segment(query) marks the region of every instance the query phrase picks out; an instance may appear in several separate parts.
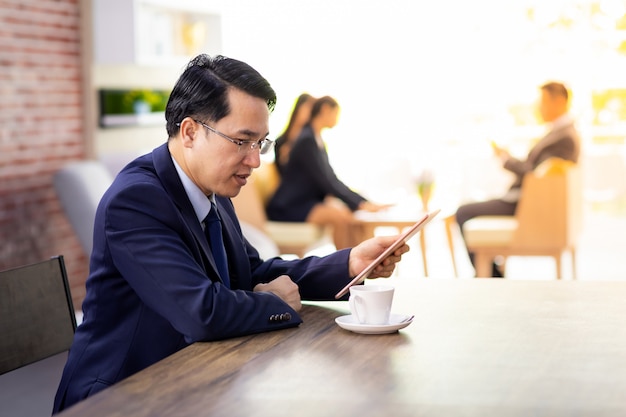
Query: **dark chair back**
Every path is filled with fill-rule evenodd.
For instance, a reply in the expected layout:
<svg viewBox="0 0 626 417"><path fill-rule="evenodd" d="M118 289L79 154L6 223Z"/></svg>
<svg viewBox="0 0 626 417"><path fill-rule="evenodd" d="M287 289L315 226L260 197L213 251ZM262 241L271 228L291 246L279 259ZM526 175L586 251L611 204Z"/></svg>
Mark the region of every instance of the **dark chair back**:
<svg viewBox="0 0 626 417"><path fill-rule="evenodd" d="M62 256L55 256L49 260L0 272L0 375L20 367L68 350L72 342L76 325L76 320L63 258Z"/></svg>

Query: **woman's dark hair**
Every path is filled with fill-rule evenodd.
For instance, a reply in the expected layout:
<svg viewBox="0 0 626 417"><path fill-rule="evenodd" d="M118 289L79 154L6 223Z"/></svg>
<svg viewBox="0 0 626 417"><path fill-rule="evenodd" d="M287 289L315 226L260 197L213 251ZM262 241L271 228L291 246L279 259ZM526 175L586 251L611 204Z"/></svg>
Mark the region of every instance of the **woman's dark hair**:
<svg viewBox="0 0 626 417"><path fill-rule="evenodd" d="M312 120L319 114L321 110L324 105L328 105L332 108L335 108L339 106L338 102L333 98L329 96L323 96L315 101L312 107L311 113L310 120Z"/></svg>
<svg viewBox="0 0 626 417"><path fill-rule="evenodd" d="M304 104L309 100L313 98L313 96L307 93L301 93L296 100L289 119L288 123L280 137L286 137L291 129L299 111L300 107Z"/></svg>
<svg viewBox="0 0 626 417"><path fill-rule="evenodd" d="M249 65L241 61L220 55L213 57L202 54L191 60L173 88L166 106L165 114L168 137L174 137L178 132L179 128L178 124L186 117L192 117L205 121L216 122L228 115L230 111L227 93L229 87L237 88L250 95L263 99L266 103L270 112L274 110L276 103L276 95L269 83L262 75Z"/></svg>

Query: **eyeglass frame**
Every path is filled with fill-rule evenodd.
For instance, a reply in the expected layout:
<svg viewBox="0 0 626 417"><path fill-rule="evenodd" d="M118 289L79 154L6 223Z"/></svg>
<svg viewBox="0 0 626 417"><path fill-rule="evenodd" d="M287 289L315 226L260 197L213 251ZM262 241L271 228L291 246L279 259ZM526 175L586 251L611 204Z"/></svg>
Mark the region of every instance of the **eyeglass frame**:
<svg viewBox="0 0 626 417"><path fill-rule="evenodd" d="M255 149L259 149L260 154L265 154L271 150L275 142L271 139L265 138L258 141L237 139L231 137L204 123L200 120L192 119L197 123L201 125L210 131L238 146L238 152L242 152L246 154L252 153ZM247 144L249 146L247 149L243 146ZM180 123L177 123L177 126L180 126ZM246 149L243 152L242 149Z"/></svg>

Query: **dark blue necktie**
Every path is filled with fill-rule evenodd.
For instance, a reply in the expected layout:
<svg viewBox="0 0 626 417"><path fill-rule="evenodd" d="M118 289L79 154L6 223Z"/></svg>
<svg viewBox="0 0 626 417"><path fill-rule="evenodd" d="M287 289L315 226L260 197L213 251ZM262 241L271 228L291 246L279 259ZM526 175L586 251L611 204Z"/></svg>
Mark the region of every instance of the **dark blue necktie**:
<svg viewBox="0 0 626 417"><path fill-rule="evenodd" d="M211 209L205 220L205 233L209 242L219 275L226 286L230 287L227 258L223 240L221 220L215 204L211 201Z"/></svg>

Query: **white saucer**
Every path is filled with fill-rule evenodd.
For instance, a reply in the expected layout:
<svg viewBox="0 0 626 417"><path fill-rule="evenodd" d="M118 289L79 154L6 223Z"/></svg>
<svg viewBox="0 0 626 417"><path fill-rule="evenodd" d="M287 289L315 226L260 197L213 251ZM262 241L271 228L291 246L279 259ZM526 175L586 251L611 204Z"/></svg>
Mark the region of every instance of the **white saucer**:
<svg viewBox="0 0 626 417"><path fill-rule="evenodd" d="M407 315L391 314L389 324L380 325L360 324L353 315L346 315L338 317L335 320L338 325L342 328L356 333L369 334L381 334L392 333L408 326L412 322L413 318Z"/></svg>

